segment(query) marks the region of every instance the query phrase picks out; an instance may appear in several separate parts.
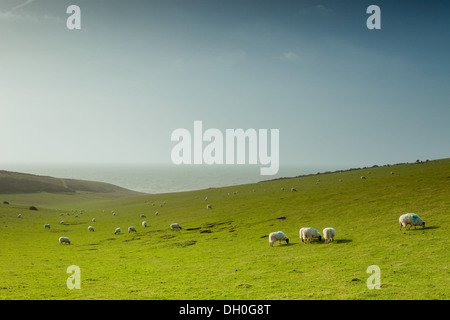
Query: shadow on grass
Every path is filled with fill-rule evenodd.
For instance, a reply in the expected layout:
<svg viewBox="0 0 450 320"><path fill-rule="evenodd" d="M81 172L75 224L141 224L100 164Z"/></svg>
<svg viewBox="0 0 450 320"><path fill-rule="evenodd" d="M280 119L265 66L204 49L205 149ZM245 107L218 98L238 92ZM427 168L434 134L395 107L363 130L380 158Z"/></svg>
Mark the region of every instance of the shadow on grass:
<svg viewBox="0 0 450 320"><path fill-rule="evenodd" d="M284 244L279 245L278 243L273 246L274 247L285 247L297 245L302 245L300 246L309 245L318 245L327 244L323 241L313 240L311 243L307 242L306 244L302 242L291 242L288 244L282 243ZM333 241L335 242L331 242L328 244L343 244L352 242L352 240L350 239L340 239L338 240Z"/></svg>
<svg viewBox="0 0 450 320"><path fill-rule="evenodd" d="M436 229L441 228L438 226L430 226L428 227L424 227L426 228L419 227L415 228L413 227L406 231L422 231Z"/></svg>
<svg viewBox="0 0 450 320"><path fill-rule="evenodd" d="M334 243L339 244L343 244L352 242L352 240L350 239L338 239L334 241Z"/></svg>

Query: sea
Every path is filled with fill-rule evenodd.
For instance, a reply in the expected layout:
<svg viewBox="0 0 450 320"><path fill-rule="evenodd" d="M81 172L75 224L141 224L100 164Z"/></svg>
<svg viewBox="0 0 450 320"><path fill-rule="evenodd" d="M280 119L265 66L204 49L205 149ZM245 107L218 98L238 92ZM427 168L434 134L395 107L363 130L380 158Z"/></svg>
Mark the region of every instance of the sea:
<svg viewBox="0 0 450 320"><path fill-rule="evenodd" d="M281 166L277 174L270 176L260 175L260 167L255 165L160 165L138 164L59 164L37 163L10 163L8 164L0 164L0 170L4 170L46 176L104 182L116 185L130 190L152 194L177 192L246 184L286 177L293 177L320 172L339 170L347 168L334 166Z"/></svg>

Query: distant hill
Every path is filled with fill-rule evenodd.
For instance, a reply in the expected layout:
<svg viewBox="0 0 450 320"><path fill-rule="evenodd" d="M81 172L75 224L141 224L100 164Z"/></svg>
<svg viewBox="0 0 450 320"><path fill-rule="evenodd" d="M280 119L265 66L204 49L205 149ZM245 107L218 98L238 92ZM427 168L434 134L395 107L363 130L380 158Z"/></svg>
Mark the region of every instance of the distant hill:
<svg viewBox="0 0 450 320"><path fill-rule="evenodd" d="M106 194L117 193L123 196L130 196L142 194L141 193L122 188L115 185L106 183L82 180L56 178L48 176L43 176L0 170L0 194L38 193L40 192L57 193L73 193L77 192L98 193Z"/></svg>

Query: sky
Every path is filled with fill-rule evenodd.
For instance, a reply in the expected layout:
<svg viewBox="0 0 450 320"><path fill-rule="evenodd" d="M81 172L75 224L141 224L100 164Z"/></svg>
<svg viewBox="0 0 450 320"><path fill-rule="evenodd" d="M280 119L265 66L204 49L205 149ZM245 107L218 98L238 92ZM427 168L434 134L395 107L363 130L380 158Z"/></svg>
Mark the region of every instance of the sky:
<svg viewBox="0 0 450 320"><path fill-rule="evenodd" d="M194 120L202 120L204 129L216 128L224 132L228 128L280 129L280 166L298 165L365 166L450 157L450 1L323 1L319 0L275 1L174 0L170 1L74 0L68 1L30 0L0 0L0 163L31 162L58 163L88 163L171 164L171 151L175 144L169 139L174 129L185 128L193 132ZM381 30L369 30L366 25L368 5L377 4L381 10ZM81 30L69 30L66 25L68 5L78 5L81 10Z"/></svg>

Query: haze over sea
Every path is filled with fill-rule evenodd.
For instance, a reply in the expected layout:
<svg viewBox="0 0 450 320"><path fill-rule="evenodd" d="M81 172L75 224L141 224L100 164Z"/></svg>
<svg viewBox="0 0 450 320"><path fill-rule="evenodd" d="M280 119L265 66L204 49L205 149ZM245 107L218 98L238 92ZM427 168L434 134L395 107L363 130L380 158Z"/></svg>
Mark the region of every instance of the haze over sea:
<svg viewBox="0 0 450 320"><path fill-rule="evenodd" d="M25 164L15 163L13 164L0 164L0 169L5 170L61 178L65 178L96 181L110 183L131 190L147 193L162 193L186 191L251 183L283 177L292 177L306 174L351 168L332 166L323 167L315 166L281 166L279 171L276 175L268 176L260 176L260 166L252 165L179 165L148 165L142 164L138 165L88 164L51 164L45 163Z"/></svg>

